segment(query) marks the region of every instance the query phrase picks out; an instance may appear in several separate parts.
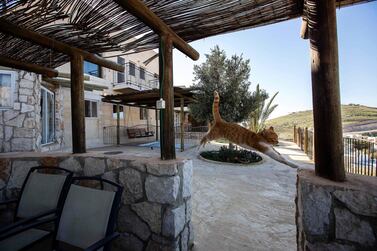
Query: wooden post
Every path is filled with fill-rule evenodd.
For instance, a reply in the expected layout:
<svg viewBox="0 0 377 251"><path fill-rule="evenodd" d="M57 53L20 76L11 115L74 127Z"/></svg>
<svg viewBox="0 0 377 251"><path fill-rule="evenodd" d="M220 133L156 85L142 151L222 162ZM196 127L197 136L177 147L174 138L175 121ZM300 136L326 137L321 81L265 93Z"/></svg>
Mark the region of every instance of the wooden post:
<svg viewBox="0 0 377 251"><path fill-rule="evenodd" d="M120 106L118 103L116 106L117 120L116 135L117 145L120 145Z"/></svg>
<svg viewBox="0 0 377 251"><path fill-rule="evenodd" d="M80 54L76 54L71 56L71 95L72 133L72 148L73 153L85 153L86 151L85 124L85 112L84 89L84 75L83 56Z"/></svg>
<svg viewBox="0 0 377 251"><path fill-rule="evenodd" d="M158 134L159 133L158 126L158 116L159 118L158 114L158 110L156 108L155 110L155 114L156 128L156 141L160 140L159 139Z"/></svg>
<svg viewBox="0 0 377 251"><path fill-rule="evenodd" d="M345 181L345 175L343 153L342 127L341 116L341 109L339 83L338 54L337 32L336 21L336 0L307 0L311 57L312 84L313 100L314 130L316 159L315 164L315 171L317 175L326 178L336 181Z"/></svg>
<svg viewBox="0 0 377 251"><path fill-rule="evenodd" d="M184 100L182 97L180 100L180 131L180 149L182 153L184 150Z"/></svg>
<svg viewBox="0 0 377 251"><path fill-rule="evenodd" d="M293 132L293 139L294 143L298 144L297 143L297 138L296 129L296 125L294 125Z"/></svg>
<svg viewBox="0 0 377 251"><path fill-rule="evenodd" d="M174 117L174 100L173 77L173 67L172 54L173 46L172 41L169 35L162 35L160 38L160 51L159 49L160 57L160 86L162 93L162 97L165 102L165 109L160 111L162 115L161 116L161 121L160 125L161 129L161 135L160 139L161 145L161 159L164 160L176 159L175 144Z"/></svg>
<svg viewBox="0 0 377 251"><path fill-rule="evenodd" d="M305 127L304 132L304 151L307 155L308 151L308 129L309 128Z"/></svg>

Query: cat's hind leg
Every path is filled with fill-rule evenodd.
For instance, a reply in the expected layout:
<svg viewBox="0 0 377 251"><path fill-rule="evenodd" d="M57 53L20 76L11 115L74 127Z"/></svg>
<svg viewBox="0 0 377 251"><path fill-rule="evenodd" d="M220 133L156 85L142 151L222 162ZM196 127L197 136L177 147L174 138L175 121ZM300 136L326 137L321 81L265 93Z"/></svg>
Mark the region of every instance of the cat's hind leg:
<svg viewBox="0 0 377 251"><path fill-rule="evenodd" d="M214 134L213 130L211 130L201 139L200 144L198 148L199 149L201 148L199 147L204 147L206 144L212 140L215 140L216 139L215 132Z"/></svg>

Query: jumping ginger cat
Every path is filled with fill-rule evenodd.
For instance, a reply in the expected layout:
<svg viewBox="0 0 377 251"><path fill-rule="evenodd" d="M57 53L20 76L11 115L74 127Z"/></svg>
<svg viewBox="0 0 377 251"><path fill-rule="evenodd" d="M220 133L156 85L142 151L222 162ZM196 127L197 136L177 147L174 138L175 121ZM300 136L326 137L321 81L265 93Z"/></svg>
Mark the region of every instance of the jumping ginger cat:
<svg viewBox="0 0 377 251"><path fill-rule="evenodd" d="M223 120L222 119L219 112L219 103L220 99L218 94L215 90L214 95L214 99L212 111L213 113L214 121L210 127L208 133L203 137L201 141L200 146L204 146L208 142L215 139L224 138L235 144L247 149L260 151L275 160L292 167L297 169L297 165L287 160L276 151L272 146L278 144L278 135L274 131L273 126L258 133L253 132L235 123L230 123Z"/></svg>

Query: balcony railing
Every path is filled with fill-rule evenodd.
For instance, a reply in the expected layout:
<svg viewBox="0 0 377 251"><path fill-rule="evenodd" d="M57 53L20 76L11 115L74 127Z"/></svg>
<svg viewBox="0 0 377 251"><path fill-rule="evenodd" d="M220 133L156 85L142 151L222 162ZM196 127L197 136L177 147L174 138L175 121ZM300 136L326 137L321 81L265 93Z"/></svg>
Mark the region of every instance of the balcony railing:
<svg viewBox="0 0 377 251"><path fill-rule="evenodd" d="M158 75L148 71L143 68L139 67L138 67L134 64L130 63L126 63L125 66L125 73L117 73L117 77L115 85L115 87L122 86L126 86L135 89L140 90L144 90L149 89L158 88L159 79Z"/></svg>

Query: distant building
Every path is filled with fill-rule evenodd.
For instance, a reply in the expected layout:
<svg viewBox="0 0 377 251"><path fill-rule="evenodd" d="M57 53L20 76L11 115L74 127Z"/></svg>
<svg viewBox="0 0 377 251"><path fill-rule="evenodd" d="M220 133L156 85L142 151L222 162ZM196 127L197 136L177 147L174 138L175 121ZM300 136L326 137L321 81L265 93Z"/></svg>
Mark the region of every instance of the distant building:
<svg viewBox="0 0 377 251"><path fill-rule="evenodd" d="M59 72L59 77L51 79L32 73L0 67L0 152L27 151L35 151L70 150L72 145L71 124L70 75L70 64L68 63L56 68ZM107 94L127 93L132 91L145 90L159 87L158 60L153 60L147 65L143 62L156 55L155 51L152 50L136 54L123 56L116 56L120 53L107 53L102 56L125 66L125 72L121 73L110 70L88 62L84 63L86 135L87 148L103 145L104 141L103 131L105 127L116 125L116 110L112 104L101 102L102 95ZM132 127L136 126L143 127L152 127L156 125L155 111L136 107L120 106L120 126Z"/></svg>

